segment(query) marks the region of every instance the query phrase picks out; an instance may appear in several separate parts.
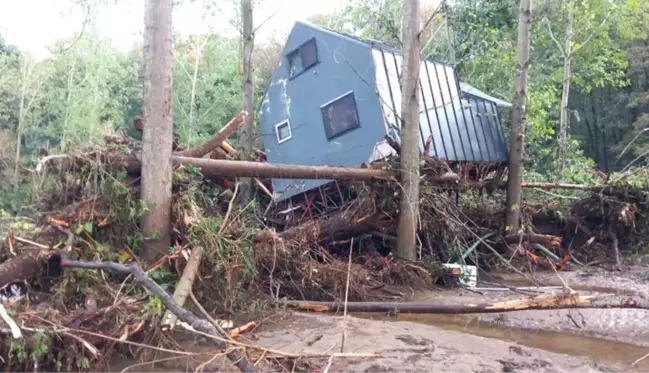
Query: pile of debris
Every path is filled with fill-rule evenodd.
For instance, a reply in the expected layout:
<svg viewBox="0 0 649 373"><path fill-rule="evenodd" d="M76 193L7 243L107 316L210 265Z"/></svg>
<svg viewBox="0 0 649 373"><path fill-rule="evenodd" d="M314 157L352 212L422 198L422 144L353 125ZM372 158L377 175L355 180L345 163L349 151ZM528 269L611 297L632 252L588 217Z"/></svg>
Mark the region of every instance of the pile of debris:
<svg viewBox="0 0 649 373"><path fill-rule="evenodd" d="M522 260L538 260L543 254L553 258L554 264L563 263L566 256L576 262L587 260L596 249L610 256L609 241L622 250L646 246L648 205L646 188L622 187L629 177L586 192L562 217L553 210L530 204L522 206L527 225L540 228L503 240L505 205L502 190L503 165L495 164L451 164L435 159L423 157L418 262L411 262L393 257L398 216L398 157L364 165L362 169L269 165L260 150L256 161L231 161L239 156L226 140L246 119L243 111L205 144L185 150L174 144L174 165L172 217L173 246L168 254L147 268L138 258L142 239L137 220L147 209L139 200L140 143L125 135L107 136L105 148L78 149L68 155L43 155L37 167L30 174L42 191L37 206L39 216L28 224L20 221L4 239L0 253L0 287L25 338L18 343L7 337L0 347L4 356L16 357L5 362L6 370L30 370L35 362L45 369L87 370L105 363L120 342L174 344L169 338L160 339L168 294L181 287L191 262L196 269L185 296L188 309L215 322L201 331L218 334L222 324L213 319L236 319L225 324L247 323L257 315L251 311L252 298L273 301L283 297L316 301L352 301L398 299L413 289L429 288L453 274L444 263L472 264L485 268L501 264L502 253L520 251ZM337 179L324 186L281 203L274 203L270 179L274 177ZM258 191L257 200L243 206L237 202L238 188L236 177L252 177ZM143 269L153 281L143 288L133 283L141 273L132 272L135 267ZM8 337L16 330L3 330ZM134 125L141 129L140 119Z"/></svg>

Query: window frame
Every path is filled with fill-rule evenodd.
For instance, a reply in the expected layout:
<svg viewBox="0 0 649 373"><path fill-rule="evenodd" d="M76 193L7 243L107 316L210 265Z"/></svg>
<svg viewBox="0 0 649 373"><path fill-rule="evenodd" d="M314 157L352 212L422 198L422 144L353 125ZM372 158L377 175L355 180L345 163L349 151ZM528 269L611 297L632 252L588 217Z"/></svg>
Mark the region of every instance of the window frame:
<svg viewBox="0 0 649 373"><path fill-rule="evenodd" d="M330 141L356 129L360 128L361 126L354 90L349 91L340 95L333 99L320 106L322 119L326 137L328 141ZM350 95L352 96L352 100L354 105L354 110L356 125L348 128L335 134L330 133L331 125L328 126L325 120L325 116L324 112L325 108L337 102Z"/></svg>
<svg viewBox="0 0 649 373"><path fill-rule="evenodd" d="M275 127L276 136L278 144L281 144L293 138L292 131L289 119L286 119L276 124ZM279 127L283 125L284 125L285 123L288 129L288 137L284 138L285 139L280 139L280 134Z"/></svg>
<svg viewBox="0 0 649 373"><path fill-rule="evenodd" d="M319 58L317 45L315 36L310 38L291 51L286 54L285 56L287 63L287 69L289 80L292 80L306 72L306 71L320 63ZM301 49L309 43L313 43L315 56L315 61L311 65L305 66L302 58ZM302 69L298 72L291 76L291 56L295 54L298 55L302 64Z"/></svg>

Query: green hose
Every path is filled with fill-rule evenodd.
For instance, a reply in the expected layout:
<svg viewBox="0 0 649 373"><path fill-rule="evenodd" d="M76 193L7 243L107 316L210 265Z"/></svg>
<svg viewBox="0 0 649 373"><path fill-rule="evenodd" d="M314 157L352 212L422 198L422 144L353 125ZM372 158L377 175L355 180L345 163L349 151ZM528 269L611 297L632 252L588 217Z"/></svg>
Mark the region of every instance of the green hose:
<svg viewBox="0 0 649 373"><path fill-rule="evenodd" d="M548 256L552 257L553 259L557 261L561 261L561 258L560 258L555 254L548 249L543 246L539 244L534 244L534 247L542 252Z"/></svg>
<svg viewBox="0 0 649 373"><path fill-rule="evenodd" d="M485 240L497 234L497 232L491 232L479 238L473 245L469 247L465 253L461 256L461 261L463 261L478 247L480 243L484 243L484 239Z"/></svg>

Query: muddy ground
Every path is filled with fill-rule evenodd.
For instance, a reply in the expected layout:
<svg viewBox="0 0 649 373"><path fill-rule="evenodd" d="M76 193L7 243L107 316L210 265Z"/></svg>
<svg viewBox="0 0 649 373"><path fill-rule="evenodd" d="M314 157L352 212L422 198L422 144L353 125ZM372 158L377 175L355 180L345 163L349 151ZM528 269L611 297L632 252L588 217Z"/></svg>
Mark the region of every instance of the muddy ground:
<svg viewBox="0 0 649 373"><path fill-rule="evenodd" d="M304 355L319 354L323 357L312 357L298 361L298 371L321 372L326 368L331 354L340 352L343 333L345 333L344 352L353 355L378 353L379 357L364 357L358 356L334 357L328 372L412 372L431 371L454 372L573 372L626 371L621 364L604 364L592 361L586 358L554 353L509 342L482 337L411 322L399 322L327 315L288 313L274 319L241 341L276 350ZM136 362L118 361L106 368L111 372L130 371L194 371L203 363L213 358L215 353L206 353L201 356L195 356L189 359L161 362L153 369L149 366L128 367ZM234 371L234 367L219 357L203 367L205 371ZM190 352L206 352L210 350L205 344L187 340L183 343ZM265 371L278 371L276 366L264 364L260 367ZM170 358L166 356L157 359Z"/></svg>
<svg viewBox="0 0 649 373"><path fill-rule="evenodd" d="M242 337L241 341L252 345L298 354L320 354L324 357L310 357L306 366L302 360L297 365L300 371L323 372L332 353L340 352L343 334L345 330L344 353L378 354L382 357L334 357L328 372L405 372L428 371L479 372L537 372L632 371L649 371L649 358L632 367L633 362L649 352L649 328L646 324L648 310L590 309L585 310L522 311L499 314L455 316L451 315L373 314L355 314L344 319L340 316L321 314L280 313L267 320L255 331ZM620 272L562 272L561 277L573 289L581 291L649 294L648 267L632 267ZM203 367L204 371L232 371L232 367L220 357L214 358L213 349L204 341L196 341L193 336L182 343L188 351L204 353L187 359L163 362L156 365L155 371L194 371L204 362L214 359ZM519 298L525 295L510 291L468 291L454 288L414 295L411 299L469 303ZM489 280L520 286L532 285L513 275L493 275ZM534 276L542 285L550 286L563 284L555 273L539 273ZM114 372L123 370L136 362L120 361L106 368ZM136 366L125 371L153 371L151 366ZM260 364L262 371L279 371L276 365Z"/></svg>

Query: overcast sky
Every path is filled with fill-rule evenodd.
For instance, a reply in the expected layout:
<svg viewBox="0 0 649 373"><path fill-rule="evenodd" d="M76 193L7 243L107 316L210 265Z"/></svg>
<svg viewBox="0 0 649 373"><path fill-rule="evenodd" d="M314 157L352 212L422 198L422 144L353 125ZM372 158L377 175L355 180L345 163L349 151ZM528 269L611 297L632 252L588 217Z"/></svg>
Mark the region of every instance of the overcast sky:
<svg viewBox="0 0 649 373"><path fill-rule="evenodd" d="M55 40L68 37L81 30L84 18L80 8L75 7L71 0L0 0L0 33L10 43L41 57L47 55L46 46L53 44ZM274 34L282 38L297 20L306 20L310 15L331 12L345 4L344 0L262 0L261 5L255 11L255 25L265 21L258 33L258 39L262 40ZM134 43L142 40L144 0L117 0L117 5L104 6L99 13L96 24L101 35L111 38L115 46L125 50L131 47ZM233 8L236 0L219 0L218 4L222 9L222 14L208 20L207 24L202 20L200 0L193 2L185 0L183 4L174 10L173 21L174 29L182 35L186 35L211 29L216 32L237 34L229 20L234 18Z"/></svg>
<svg viewBox="0 0 649 373"><path fill-rule="evenodd" d="M37 57L44 57L48 55L46 46L51 46L58 39L69 37L81 30L84 19L81 9L75 6L73 0L0 0L0 33L8 42L28 51ZM254 11L254 25L264 24L257 32L257 40L261 41L276 35L281 42L296 21L305 21L310 15L333 12L349 2L345 0L260 0ZM98 13L96 24L101 35L112 39L114 45L122 50L128 50L135 43L141 42L144 17L144 0L107 0L111 5L103 6ZM174 9L173 20L174 30L184 36L207 31L237 35L237 31L231 25L230 20L235 18L234 8L238 6L239 0L216 0L222 12L204 22L202 15L202 0L182 0L183 5ZM422 5L438 4L439 0L421 0Z"/></svg>

